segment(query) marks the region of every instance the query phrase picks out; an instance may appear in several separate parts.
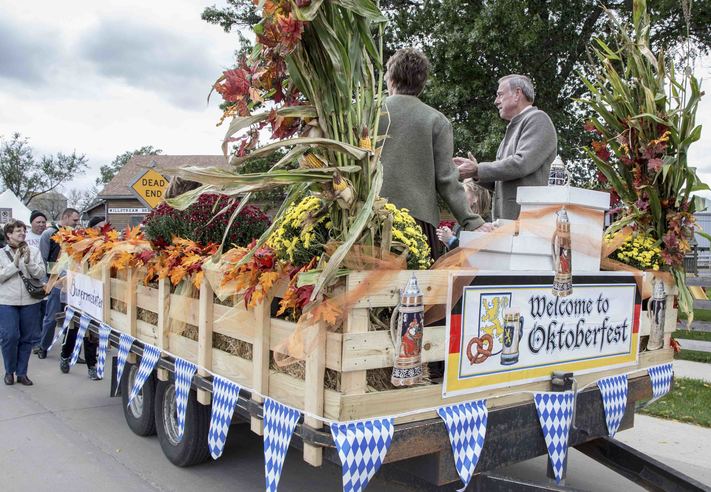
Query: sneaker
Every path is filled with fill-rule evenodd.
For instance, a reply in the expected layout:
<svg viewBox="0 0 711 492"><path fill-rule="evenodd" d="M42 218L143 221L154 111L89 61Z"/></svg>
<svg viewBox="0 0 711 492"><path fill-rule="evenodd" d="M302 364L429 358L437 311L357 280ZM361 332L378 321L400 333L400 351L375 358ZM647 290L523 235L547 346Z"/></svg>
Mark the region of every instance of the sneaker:
<svg viewBox="0 0 711 492"><path fill-rule="evenodd" d="M37 351L37 355L39 359L45 359L47 356L47 350L41 348Z"/></svg>
<svg viewBox="0 0 711 492"><path fill-rule="evenodd" d="M100 380L99 376L98 378L97 369L94 367L89 367L88 370L88 375L89 379L94 380Z"/></svg>
<svg viewBox="0 0 711 492"><path fill-rule="evenodd" d="M38 354L41 349L41 347L39 346L34 346L32 350L33 355L34 354Z"/></svg>
<svg viewBox="0 0 711 492"><path fill-rule="evenodd" d="M70 360L69 358L65 358L60 356L59 365L60 367L60 371L65 374L69 373L70 369Z"/></svg>

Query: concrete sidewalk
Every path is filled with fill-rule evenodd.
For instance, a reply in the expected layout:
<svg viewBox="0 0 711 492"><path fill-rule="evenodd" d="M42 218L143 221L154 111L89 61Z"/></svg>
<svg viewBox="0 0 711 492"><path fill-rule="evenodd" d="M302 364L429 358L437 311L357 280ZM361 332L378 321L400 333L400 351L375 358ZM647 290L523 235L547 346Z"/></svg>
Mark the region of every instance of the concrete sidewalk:
<svg viewBox="0 0 711 492"><path fill-rule="evenodd" d="M711 364L689 361L676 359L673 364L674 373L675 377L679 377L703 380L706 382L711 383Z"/></svg>
<svg viewBox="0 0 711 492"><path fill-rule="evenodd" d="M675 339L679 342L683 350L685 349L690 350L706 352L711 352L711 342L707 341L695 340L680 338Z"/></svg>

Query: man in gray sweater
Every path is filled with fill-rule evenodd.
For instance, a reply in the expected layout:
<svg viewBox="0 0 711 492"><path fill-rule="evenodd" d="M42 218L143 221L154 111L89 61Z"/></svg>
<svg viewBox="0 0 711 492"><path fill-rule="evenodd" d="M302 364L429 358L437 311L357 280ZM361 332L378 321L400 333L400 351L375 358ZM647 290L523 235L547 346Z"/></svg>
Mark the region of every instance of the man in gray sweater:
<svg viewBox="0 0 711 492"><path fill-rule="evenodd" d="M481 217L471 211L462 185L458 180L458 172L452 161L453 149L453 134L450 122L444 115L421 101L418 96L423 90L428 74L429 63L424 54L414 48L403 48L396 53L388 60L385 78L388 86L389 96L385 101L379 134L386 135L381 158L384 175L381 195L399 208L406 208L422 228L432 249L432 257L436 260L441 245L435 232L440 220L437 195L442 197L464 230L491 230L491 224L485 224Z"/></svg>
<svg viewBox="0 0 711 492"><path fill-rule="evenodd" d="M460 157L454 158L454 163L458 166L460 179L472 178L480 184L494 190L493 215L494 219L517 219L521 208L516 201L517 187L522 186L543 186L547 184L550 166L557 153L557 136L555 128L547 114L533 106L535 94L532 82L528 77L521 75L509 75L500 79L495 102L501 118L509 122L505 136L498 149L495 162L479 162L469 153L469 159Z"/></svg>

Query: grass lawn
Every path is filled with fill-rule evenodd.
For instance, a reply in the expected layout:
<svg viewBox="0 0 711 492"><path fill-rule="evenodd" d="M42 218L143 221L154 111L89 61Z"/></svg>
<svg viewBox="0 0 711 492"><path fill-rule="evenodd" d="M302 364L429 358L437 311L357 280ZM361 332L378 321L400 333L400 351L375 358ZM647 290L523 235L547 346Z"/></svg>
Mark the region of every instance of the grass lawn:
<svg viewBox="0 0 711 492"><path fill-rule="evenodd" d="M672 391L661 399L639 411L647 415L689 423L706 427L711 427L711 384L700 380L684 378L675 378Z"/></svg>
<svg viewBox="0 0 711 492"><path fill-rule="evenodd" d="M707 341L711 341L711 332L696 331L683 329L673 331L672 336L673 338L682 340L682 349L683 347L683 339Z"/></svg>
<svg viewBox="0 0 711 492"><path fill-rule="evenodd" d="M682 346L682 352L675 354L674 358L689 361L707 363L711 363L711 352L707 352L684 349Z"/></svg>
<svg viewBox="0 0 711 492"><path fill-rule="evenodd" d="M694 309L694 321L711 321L711 310L705 309ZM680 320L685 320L686 316L683 312L679 311L678 316Z"/></svg>

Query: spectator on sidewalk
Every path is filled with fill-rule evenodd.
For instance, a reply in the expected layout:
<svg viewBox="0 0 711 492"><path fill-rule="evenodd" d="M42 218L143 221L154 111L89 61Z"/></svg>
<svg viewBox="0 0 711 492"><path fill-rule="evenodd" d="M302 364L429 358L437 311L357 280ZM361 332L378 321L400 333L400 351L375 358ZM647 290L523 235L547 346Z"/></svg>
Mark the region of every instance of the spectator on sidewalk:
<svg viewBox="0 0 711 492"><path fill-rule="evenodd" d="M26 227L22 221L12 219L4 226L3 231L7 244L0 254L0 342L5 372L4 381L5 385L14 385L16 375L18 383L27 386L34 385L27 375L32 348L39 336L40 299L36 299L29 294L23 278L41 280L45 278L45 267L38 249L28 245L25 241Z"/></svg>
<svg viewBox="0 0 711 492"><path fill-rule="evenodd" d="M30 229L27 231L25 240L29 246L36 247L39 251L41 236L46 228L47 218L45 214L38 210L33 210L30 216ZM41 333L44 316L46 309L46 299L43 299L40 303L39 333ZM38 338L37 343L33 349L33 353L37 354L40 349L39 340Z"/></svg>

